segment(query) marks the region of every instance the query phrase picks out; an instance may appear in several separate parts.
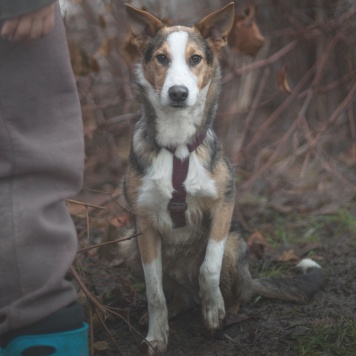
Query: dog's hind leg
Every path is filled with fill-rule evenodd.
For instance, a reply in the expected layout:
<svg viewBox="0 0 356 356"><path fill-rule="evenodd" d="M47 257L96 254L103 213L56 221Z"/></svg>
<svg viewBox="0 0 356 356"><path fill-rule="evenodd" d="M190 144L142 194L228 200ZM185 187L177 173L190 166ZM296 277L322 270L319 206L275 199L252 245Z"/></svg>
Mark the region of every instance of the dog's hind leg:
<svg viewBox="0 0 356 356"><path fill-rule="evenodd" d="M239 311L240 305L246 302L250 299L252 292L252 280L249 269L248 256L248 250L246 242L241 238L237 232L233 231L229 233L229 235L224 254L220 280L220 287L224 298L226 311L228 313L235 314Z"/></svg>
<svg viewBox="0 0 356 356"><path fill-rule="evenodd" d="M148 307L149 324L148 333L146 339L148 343L144 342L141 348L143 352L153 355L157 352L165 352L168 342L168 315L165 297L162 284L162 270L161 247L161 241L159 235L155 233L148 221L140 217L137 220L138 231L142 231L142 235L138 236L138 242L143 268L145 278Z"/></svg>

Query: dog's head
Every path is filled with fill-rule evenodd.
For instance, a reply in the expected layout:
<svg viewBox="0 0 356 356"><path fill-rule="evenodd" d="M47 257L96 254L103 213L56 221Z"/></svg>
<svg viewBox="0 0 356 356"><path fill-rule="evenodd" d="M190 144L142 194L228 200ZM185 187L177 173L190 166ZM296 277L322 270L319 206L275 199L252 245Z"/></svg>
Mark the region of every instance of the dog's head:
<svg viewBox="0 0 356 356"><path fill-rule="evenodd" d="M163 108L165 107L181 109L193 107L199 99L199 95L208 85L213 75L216 65L217 52L227 43L227 37L233 25L234 15L233 2L225 7L206 16L192 27L174 26L168 27L159 19L146 11L140 10L126 4L127 19L132 35L132 42L138 49L142 55L143 65L143 75L153 91L157 104Z"/></svg>

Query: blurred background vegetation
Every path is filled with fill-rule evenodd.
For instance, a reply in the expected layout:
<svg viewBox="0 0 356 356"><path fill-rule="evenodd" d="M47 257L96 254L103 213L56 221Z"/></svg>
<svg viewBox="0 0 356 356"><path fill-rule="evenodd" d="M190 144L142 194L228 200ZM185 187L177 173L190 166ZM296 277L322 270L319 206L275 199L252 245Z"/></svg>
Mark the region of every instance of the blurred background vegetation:
<svg viewBox="0 0 356 356"><path fill-rule="evenodd" d="M354 1L293 0L288 2L275 0L257 0L253 2L242 0L235 3L237 13L234 28L229 39L229 46L221 55L223 74L223 87L215 128L236 170L237 194L237 205L255 205L265 208L272 207L283 214L294 211L328 214L349 206L355 196L356 140L355 107L356 26ZM118 189L128 156L130 136L139 112L134 89L134 65L139 58L130 43L126 25L123 1L67 0L62 2L73 67L77 79L83 111L86 141L86 163L85 186L106 191ZM146 0L129 1L132 5L149 10L161 18L169 18L172 23L191 25L205 15L229 1Z"/></svg>

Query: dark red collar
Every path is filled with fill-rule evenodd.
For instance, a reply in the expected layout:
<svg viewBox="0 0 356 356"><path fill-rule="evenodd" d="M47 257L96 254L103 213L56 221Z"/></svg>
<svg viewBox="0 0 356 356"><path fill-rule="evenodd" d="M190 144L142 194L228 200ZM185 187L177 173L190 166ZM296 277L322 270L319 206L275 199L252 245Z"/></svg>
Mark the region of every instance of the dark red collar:
<svg viewBox="0 0 356 356"><path fill-rule="evenodd" d="M185 211L187 210L186 195L187 193L184 186L184 182L187 176L189 167L189 155L182 160L178 158L175 154L176 148L164 147L168 150L173 154L173 161L172 184L174 189L172 197L169 202L167 207L170 213L174 228L184 227L186 224ZM201 145L204 140L206 136L207 130L204 130L195 136L193 142L187 145L189 153L193 152Z"/></svg>

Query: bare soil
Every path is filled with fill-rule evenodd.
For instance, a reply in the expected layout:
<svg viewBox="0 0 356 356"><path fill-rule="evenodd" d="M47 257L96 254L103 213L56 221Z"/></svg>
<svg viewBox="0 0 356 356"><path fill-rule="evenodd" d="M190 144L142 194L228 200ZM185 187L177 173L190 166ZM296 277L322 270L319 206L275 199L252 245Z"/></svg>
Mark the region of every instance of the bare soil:
<svg viewBox="0 0 356 356"><path fill-rule="evenodd" d="M303 305L262 298L254 296L250 302L242 307L238 315L229 315L222 330L214 336L209 335L202 322L199 307L170 321L170 341L166 355L297 355L349 356L356 355L356 243L354 232L336 233L334 223L329 223L322 232L322 244L315 244L312 253L322 266L326 277L325 285L310 303ZM117 346L113 342L108 333L95 318L92 324L94 328L94 345L95 355L139 355L140 344L147 331L147 327L140 324L140 319L146 312L146 304L143 283L134 280L119 261L111 267L96 259L94 255L81 261L87 277L84 281L104 305L117 308L126 322L118 317L106 320L106 325ZM251 256L250 268L254 276L282 267L284 275L294 268L291 262L278 262L275 257L285 248L271 250L260 259ZM298 253L303 254L303 246L297 244L291 247Z"/></svg>

